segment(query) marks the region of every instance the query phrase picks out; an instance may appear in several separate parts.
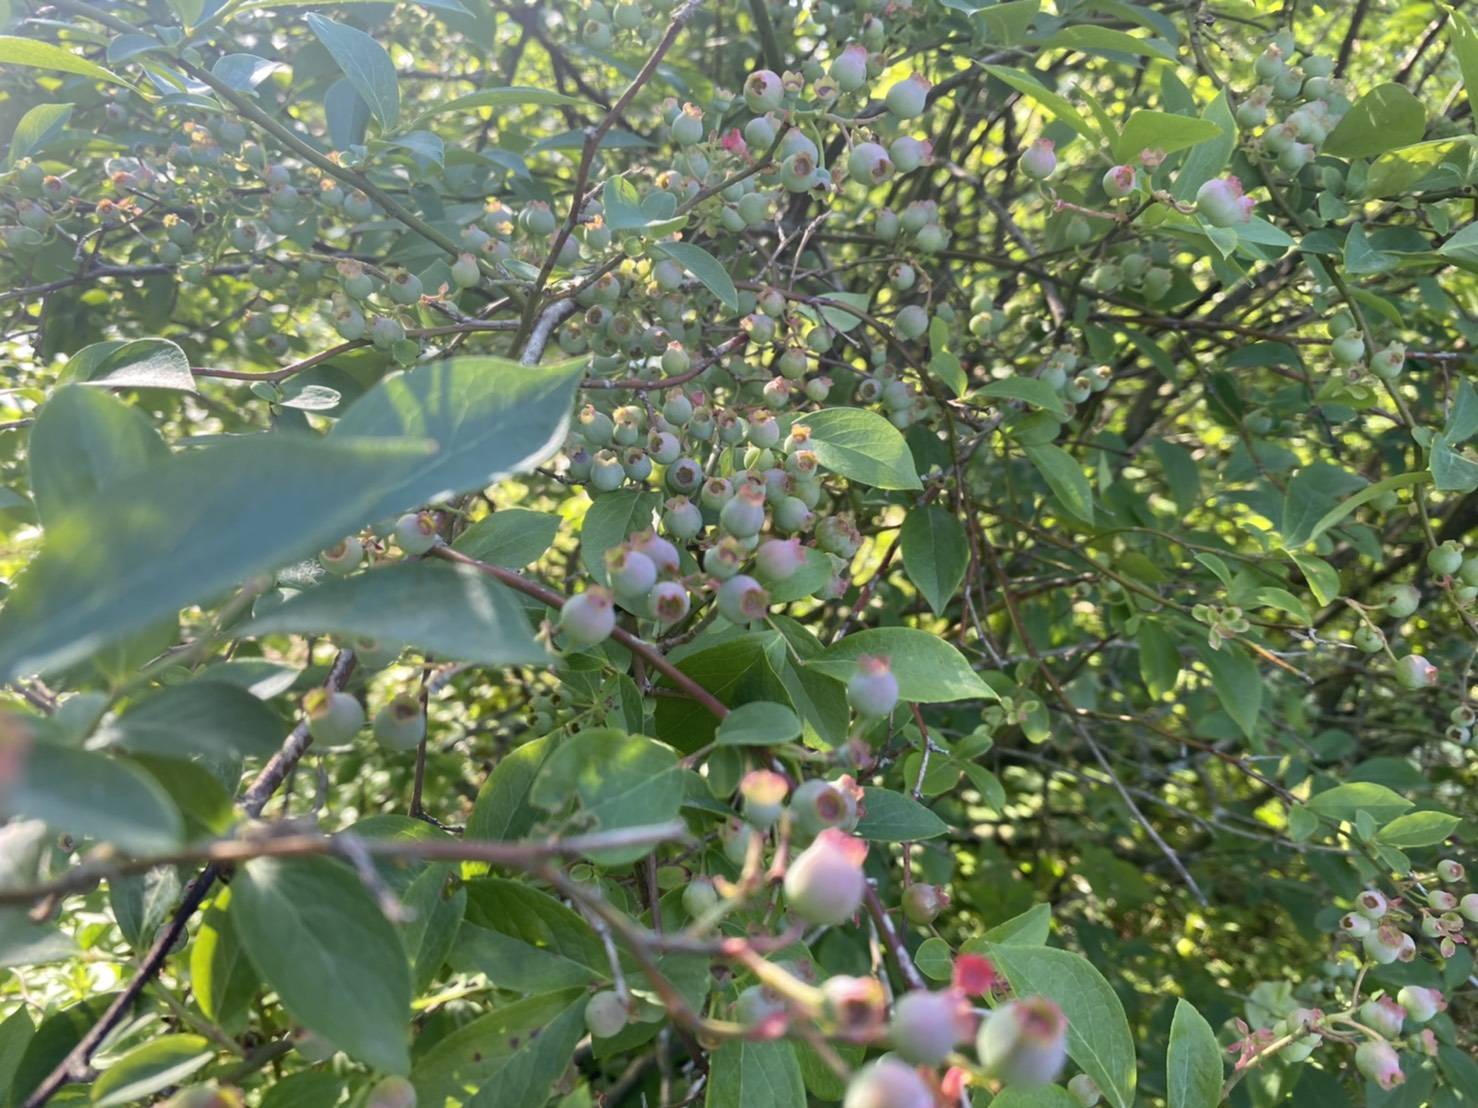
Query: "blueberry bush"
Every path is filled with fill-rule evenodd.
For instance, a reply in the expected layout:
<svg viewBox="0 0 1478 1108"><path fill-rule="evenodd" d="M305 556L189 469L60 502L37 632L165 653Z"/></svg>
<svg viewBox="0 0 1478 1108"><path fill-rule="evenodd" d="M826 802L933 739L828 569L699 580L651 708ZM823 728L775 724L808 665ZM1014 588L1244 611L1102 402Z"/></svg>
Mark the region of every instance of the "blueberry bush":
<svg viewBox="0 0 1478 1108"><path fill-rule="evenodd" d="M1478 886L1465 875L1478 717L1478 390L1478 161L1469 92L1478 80L1478 35L1460 9L1415 1L1097 0L0 0L0 1103L301 1108L750 1108L1478 1105L1473 952Z"/></svg>

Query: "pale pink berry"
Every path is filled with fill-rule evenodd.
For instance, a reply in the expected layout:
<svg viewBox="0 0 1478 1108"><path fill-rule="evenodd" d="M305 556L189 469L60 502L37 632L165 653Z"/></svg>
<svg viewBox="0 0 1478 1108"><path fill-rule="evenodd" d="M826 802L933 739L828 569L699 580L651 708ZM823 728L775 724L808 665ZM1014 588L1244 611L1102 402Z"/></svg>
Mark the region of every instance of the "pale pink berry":
<svg viewBox="0 0 1478 1108"><path fill-rule="evenodd" d="M789 865L784 881L784 889L787 903L794 912L809 923L829 925L841 924L853 916L861 905L865 889L865 879L862 868L867 852L867 843L832 827L820 832L814 842Z"/></svg>
<svg viewBox="0 0 1478 1108"><path fill-rule="evenodd" d="M975 1029L975 1020L969 1003L963 995L952 990L937 992L915 989L897 1000L889 1027L890 1039L895 1049L906 1059L921 1064L936 1065L944 1061L959 1042L969 1037Z"/></svg>
<svg viewBox="0 0 1478 1108"><path fill-rule="evenodd" d="M1356 1067L1361 1074L1374 1081L1384 1090L1388 1090L1405 1081L1405 1076L1401 1070L1397 1053L1388 1043L1378 1040L1365 1040L1356 1049L1354 1058Z"/></svg>
<svg viewBox="0 0 1478 1108"><path fill-rule="evenodd" d="M1047 139L1040 139L1033 143L1020 157L1019 164L1023 172L1029 177L1040 180L1050 177L1057 165L1054 141Z"/></svg>
<svg viewBox="0 0 1478 1108"><path fill-rule="evenodd" d="M1214 178L1203 183L1197 191L1196 200L1197 214L1215 227L1228 227L1249 221L1256 202L1245 196L1240 179L1235 176L1223 178Z"/></svg>
<svg viewBox="0 0 1478 1108"><path fill-rule="evenodd" d="M1067 1020L1059 1006L1047 997L1034 996L1011 1001L998 1007L981 1026L977 1040L977 1049L982 1066L993 1076L1008 1085L1039 1085L1054 1082L1066 1061Z"/></svg>

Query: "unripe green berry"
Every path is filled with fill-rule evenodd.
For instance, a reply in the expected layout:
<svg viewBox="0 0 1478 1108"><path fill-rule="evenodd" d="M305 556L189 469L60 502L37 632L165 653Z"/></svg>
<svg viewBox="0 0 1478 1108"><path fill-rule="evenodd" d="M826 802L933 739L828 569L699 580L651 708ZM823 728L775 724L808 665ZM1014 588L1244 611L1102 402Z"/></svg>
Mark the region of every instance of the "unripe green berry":
<svg viewBox="0 0 1478 1108"><path fill-rule="evenodd" d="M1119 199L1127 196L1134 191L1136 178L1135 172L1132 167L1125 165L1115 165L1106 171L1102 179L1102 187L1106 195L1111 199Z"/></svg>
<svg viewBox="0 0 1478 1108"><path fill-rule="evenodd" d="M351 741L363 726L365 719L364 711L358 700L348 693L317 687L304 696L303 705L310 737L326 746L337 746Z"/></svg>
<svg viewBox="0 0 1478 1108"><path fill-rule="evenodd" d="M1411 584L1394 584L1387 585L1383 592L1385 610L1395 618L1404 618L1414 613L1420 605L1421 599L1420 591Z"/></svg>
<svg viewBox="0 0 1478 1108"><path fill-rule="evenodd" d="M891 86L884 99L889 113L898 119L908 119L916 117L923 113L931 85L922 75L915 73Z"/></svg>
<svg viewBox="0 0 1478 1108"><path fill-rule="evenodd" d="M584 1015L586 1025L592 1035L598 1038L611 1038L624 1029L628 1022L629 1014L626 1006L614 991L606 990L594 994L587 1002Z"/></svg>
<svg viewBox="0 0 1478 1108"><path fill-rule="evenodd" d="M559 623L567 641L576 648L595 644L603 641L611 634L615 624L615 608L610 592L599 586L592 586L583 592L568 598L562 606Z"/></svg>
<svg viewBox="0 0 1478 1108"><path fill-rule="evenodd" d="M1462 566L1464 550L1463 544L1454 539L1442 543L1428 552L1426 560L1428 568L1435 574L1442 576L1450 576L1457 573Z"/></svg>
<svg viewBox="0 0 1478 1108"><path fill-rule="evenodd" d="M1437 668L1421 655L1412 653L1405 656L1397 661L1395 669L1396 680L1404 687L1413 690L1433 687L1439 682L1439 673Z"/></svg>
<svg viewBox="0 0 1478 1108"><path fill-rule="evenodd" d="M406 554L413 556L424 554L434 547L438 540L437 521L433 512L412 512L402 516L396 523L394 532L397 543Z"/></svg>
<svg viewBox="0 0 1478 1108"><path fill-rule="evenodd" d="M723 582L719 588L716 599L718 610L730 622L741 625L764 618L768 611L769 595L754 578L743 574L736 574Z"/></svg>
<svg viewBox="0 0 1478 1108"><path fill-rule="evenodd" d="M418 698L403 694L395 697L384 705L376 714L372 728L374 736L380 744L390 750L399 751L414 749L424 739L426 731L426 720Z"/></svg>
<svg viewBox="0 0 1478 1108"><path fill-rule="evenodd" d="M397 1075L391 1075L382 1079L373 1086L367 1095L364 1108L416 1108L417 1096L415 1088L407 1078Z"/></svg>
<svg viewBox="0 0 1478 1108"><path fill-rule="evenodd" d="M847 691L848 701L852 708L865 718L880 718L888 715L897 704L899 697L899 685L887 657L865 655L858 658L856 670L848 683Z"/></svg>
<svg viewBox="0 0 1478 1108"><path fill-rule="evenodd" d="M337 575L349 574L359 567L364 557L364 548L362 543L356 536L349 536L333 546L321 551L318 557L319 562L327 572Z"/></svg>
<svg viewBox="0 0 1478 1108"><path fill-rule="evenodd" d="M681 898L684 909L690 918L696 919L706 914L718 904L720 897L712 880L706 877L698 876L689 881L685 887Z"/></svg>
<svg viewBox="0 0 1478 1108"><path fill-rule="evenodd" d="M929 926L949 906L950 898L946 892L935 885L919 882L915 882L905 889L902 898L902 908L906 919L919 926Z"/></svg>

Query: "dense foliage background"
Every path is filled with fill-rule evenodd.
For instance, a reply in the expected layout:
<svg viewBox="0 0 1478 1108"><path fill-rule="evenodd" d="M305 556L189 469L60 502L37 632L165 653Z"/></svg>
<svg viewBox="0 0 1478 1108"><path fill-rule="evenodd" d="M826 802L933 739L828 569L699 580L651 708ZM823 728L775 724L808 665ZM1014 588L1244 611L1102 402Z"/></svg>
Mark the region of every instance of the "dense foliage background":
<svg viewBox="0 0 1478 1108"><path fill-rule="evenodd" d="M1478 518L1473 114L1478 38L1460 11L1400 0L1332 4L918 0L296 3L285 0L0 0L4 379L0 423L0 1104L357 1105L991 1105L1467 1105L1478 1101L1464 822L1473 818L1478 553L1463 547Z"/></svg>

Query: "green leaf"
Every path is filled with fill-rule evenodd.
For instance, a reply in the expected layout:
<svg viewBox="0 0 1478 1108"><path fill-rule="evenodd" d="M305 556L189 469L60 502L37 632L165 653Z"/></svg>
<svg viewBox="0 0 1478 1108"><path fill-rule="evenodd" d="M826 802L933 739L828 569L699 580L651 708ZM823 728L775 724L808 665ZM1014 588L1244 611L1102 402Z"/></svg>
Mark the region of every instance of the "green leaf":
<svg viewBox="0 0 1478 1108"><path fill-rule="evenodd" d="M60 381L109 388L153 388L195 392L195 384L188 360L178 345L166 339L146 338L126 341L110 341L92 344L77 352L67 363L60 377Z"/></svg>
<svg viewBox="0 0 1478 1108"><path fill-rule="evenodd" d="M719 724L716 741L719 745L740 746L773 746L788 742L798 737L802 730L800 720L789 706L772 702L756 701L738 706Z"/></svg>
<svg viewBox="0 0 1478 1108"><path fill-rule="evenodd" d="M1098 1085L1107 1103L1115 1108L1132 1108L1136 1081L1136 1059L1134 1042L1121 1002L1108 982L1088 961L1075 953L1048 947L990 943L986 953L1007 978L1018 996L1042 995L1059 1004L1068 1020L1068 1054Z"/></svg>
<svg viewBox="0 0 1478 1108"><path fill-rule="evenodd" d="M1162 41L1151 38L1140 38L1123 31L1087 24L1075 24L1063 28L1041 43L1045 48L1063 48L1089 52L1105 52L1124 53L1145 57L1158 57L1173 61L1174 53Z"/></svg>
<svg viewBox="0 0 1478 1108"><path fill-rule="evenodd" d="M844 683L850 679L856 668L856 660L863 655L879 655L889 658L903 700L924 703L964 700L996 700L997 696L953 645L929 632L903 627L884 627L853 632L805 664Z"/></svg>
<svg viewBox="0 0 1478 1108"><path fill-rule="evenodd" d="M848 407L826 409L804 416L802 421L811 431L810 446L821 464L839 475L862 484L882 489L917 490L922 488L911 452L901 433L881 415L865 409Z"/></svg>
<svg viewBox="0 0 1478 1108"><path fill-rule="evenodd" d="M417 120L417 124L436 115L487 108L500 108L520 106L570 106L585 103L578 98L549 89L526 86L506 86L483 89L427 108Z"/></svg>
<svg viewBox="0 0 1478 1108"><path fill-rule="evenodd" d="M1224 709L1249 739L1254 737L1262 699L1263 686L1261 674L1254 660L1241 647L1229 642L1217 651L1204 646L1199 653L1211 675L1214 689Z"/></svg>
<svg viewBox="0 0 1478 1108"><path fill-rule="evenodd" d="M929 372L946 383L956 397L963 396L968 387L968 380L959 357L948 349L952 337L949 325L942 319L936 316L930 322L928 333L931 355L928 367Z"/></svg>
<svg viewBox="0 0 1478 1108"><path fill-rule="evenodd" d="M204 8L205 0L169 0L170 6L179 18L182 25L187 28L193 27L198 21Z"/></svg>
<svg viewBox="0 0 1478 1108"><path fill-rule="evenodd" d="M303 591L237 630L239 636L259 636L272 633L325 634L371 638L384 643L405 645L439 658L491 666L548 663L549 655L534 639L523 607L511 592L475 568L431 561L404 562L344 578L334 578Z"/></svg>
<svg viewBox="0 0 1478 1108"><path fill-rule="evenodd" d="M971 395L972 400L982 397L991 399L1020 401L1050 412L1063 418L1067 418L1067 411L1057 390L1044 380L1018 375L992 381Z"/></svg>
<svg viewBox="0 0 1478 1108"><path fill-rule="evenodd" d="M28 110L18 122L13 133L8 154L7 165L13 166L21 160L31 156L61 134L70 118L74 105L70 103L38 104Z"/></svg>
<svg viewBox="0 0 1478 1108"><path fill-rule="evenodd" d="M64 385L52 394L32 427L28 447L28 464L32 496L44 524L60 517L66 507L88 500L113 483L169 455L166 445L143 413L106 392Z"/></svg>
<svg viewBox="0 0 1478 1108"><path fill-rule="evenodd" d="M1423 484L1431 479L1427 472L1412 472L1394 476L1366 486L1353 495L1346 498L1319 518L1310 529L1305 541L1313 541L1340 522L1358 507L1391 491L1411 485ZM1328 601L1321 599L1321 604Z"/></svg>
<svg viewBox="0 0 1478 1108"><path fill-rule="evenodd" d="M889 842L911 842L937 837L948 832L948 825L934 812L909 796L884 788L864 787L864 812L856 828L857 835L870 841Z"/></svg>
<svg viewBox="0 0 1478 1108"><path fill-rule="evenodd" d="M1366 276L1387 272L1397 267L1399 263L1397 256L1375 249L1360 225L1356 224L1350 228L1346 236L1344 248L1344 269L1349 275Z"/></svg>
<svg viewBox="0 0 1478 1108"><path fill-rule="evenodd" d="M1093 145L1101 143L1103 138L1066 98L1043 85L1040 81L1024 72L996 65L984 65L985 69L993 76L1018 92L1036 101L1057 118L1069 126Z"/></svg>
<svg viewBox="0 0 1478 1108"><path fill-rule="evenodd" d="M1300 570L1319 604L1327 605L1340 595L1341 583L1338 571L1328 563L1317 557L1289 552L1289 557Z"/></svg>
<svg viewBox="0 0 1478 1108"><path fill-rule="evenodd" d="M342 1099L345 1082L343 1078L333 1072L324 1070L303 1070L287 1075L269 1086L263 1094L259 1108L333 1108Z"/></svg>
<svg viewBox="0 0 1478 1108"><path fill-rule="evenodd" d="M986 943L1037 946L1045 945L1050 934L1051 920L1051 907L1047 904L1038 904L1025 912L987 930L982 938Z"/></svg>
<svg viewBox="0 0 1478 1108"><path fill-rule="evenodd" d="M560 809L571 794L577 797L583 816L600 831L660 823L677 818L685 791L676 753L669 747L650 738L607 729L591 729L567 739L544 763L529 795L532 803L551 811ZM636 861L652 851L651 845L594 850L587 855L596 863L612 866Z"/></svg>
<svg viewBox="0 0 1478 1108"><path fill-rule="evenodd" d="M256 55L243 53L229 53L217 58L211 67L213 74L235 90L246 92L253 90L274 73L287 67L282 63L265 59ZM193 4L197 0L183 0L183 2Z"/></svg>
<svg viewBox="0 0 1478 1108"><path fill-rule="evenodd" d="M163 1035L130 1050L106 1068L91 1087L91 1102L98 1108L106 1108L138 1102L163 1089L184 1083L188 1077L210 1063L215 1055L210 1042L202 1036L187 1034Z"/></svg>
<svg viewBox="0 0 1478 1108"><path fill-rule="evenodd" d="M18 778L9 784L5 797L7 811L15 815L42 820L55 831L112 844L126 852L141 854L158 853L178 845L184 830L179 812L159 784L149 775L128 762L91 751L36 740L24 756Z"/></svg>
<svg viewBox="0 0 1478 1108"><path fill-rule="evenodd" d="M520 508L505 508L491 514L474 524L459 536L453 544L453 548L479 561L510 568L519 569L535 561L547 551L557 535L561 520L557 515Z"/></svg>
<svg viewBox="0 0 1478 1108"><path fill-rule="evenodd" d="M792 1045L785 1041L751 1042L740 1039L723 1042L711 1055L709 1080L705 1108L754 1108L757 1104L769 1108L805 1108L807 1100L799 1063Z"/></svg>
<svg viewBox="0 0 1478 1108"><path fill-rule="evenodd" d="M1173 640L1159 623L1151 620L1144 620L1136 637L1139 648L1139 672L1147 690L1152 697L1159 699L1175 689L1182 668L1179 652Z"/></svg>
<svg viewBox="0 0 1478 1108"><path fill-rule="evenodd" d="M915 964L926 977L936 981L950 981L953 974L954 955L948 944L940 938L932 936L920 944L914 956Z"/></svg>
<svg viewBox="0 0 1478 1108"><path fill-rule="evenodd" d="M1378 837L1385 844L1403 849L1411 849L1436 845L1453 835L1462 822L1461 818L1444 812L1428 810L1408 813L1400 816L1388 823L1379 830Z"/></svg>
<svg viewBox="0 0 1478 1108"><path fill-rule="evenodd" d="M1185 202L1192 201L1201 185L1220 174L1226 167L1236 147L1238 130L1224 90L1203 111L1202 118L1219 128L1219 135L1197 143L1186 156L1171 188L1172 195L1178 200Z"/></svg>
<svg viewBox="0 0 1478 1108"><path fill-rule="evenodd" d="M306 18L307 23L385 130L392 130L399 122L400 98L395 67L384 47L372 36L355 28L329 19L316 13L310 13Z"/></svg>
<svg viewBox="0 0 1478 1108"><path fill-rule="evenodd" d="M1059 501L1068 512L1091 525L1095 519L1090 482L1075 459L1064 450L1051 443L1036 444L1024 447L1027 455Z"/></svg>
<svg viewBox="0 0 1478 1108"><path fill-rule="evenodd" d="M1080 1102L1065 1089L1055 1085L1027 1087L1014 1086L1006 1088L990 1102L990 1108L1080 1108Z"/></svg>
<svg viewBox="0 0 1478 1108"><path fill-rule="evenodd" d="M779 634L767 632L746 635L686 654L676 663L679 670L731 708L753 700L785 702L788 694L778 670L786 663L784 643ZM654 729L657 737L685 752L693 751L715 739L718 722L708 709L689 697L657 697L654 715ZM672 683L664 677L660 686L670 688Z"/></svg>
<svg viewBox="0 0 1478 1108"><path fill-rule="evenodd" d="M1222 1050L1211 1026L1192 1005L1182 998L1177 1001L1171 1028L1166 1062L1167 1070L1168 1108L1213 1108L1220 1103L1223 1077Z"/></svg>
<svg viewBox="0 0 1478 1108"><path fill-rule="evenodd" d="M1436 253L1468 263L1478 263L1478 223L1469 223L1452 235L1438 247Z"/></svg>
<svg viewBox="0 0 1478 1108"><path fill-rule="evenodd" d="M1344 497L1366 486L1365 479L1341 467L1325 463L1315 463L1302 468L1288 485L1284 502L1280 530L1286 543L1293 548L1309 541L1313 527Z"/></svg>
<svg viewBox="0 0 1478 1108"><path fill-rule="evenodd" d="M413 992L418 994L428 988L439 974L456 939L464 916L468 895L466 888L459 886L449 891L449 883L457 868L450 864L428 865L401 897L410 918L401 924L401 933L412 966Z"/></svg>
<svg viewBox="0 0 1478 1108"><path fill-rule="evenodd" d="M551 896L518 880L483 878L469 882L466 918L451 962L460 969L483 974L497 987L522 992L541 992L608 980L612 971L601 940L583 918Z"/></svg>
<svg viewBox="0 0 1478 1108"><path fill-rule="evenodd" d="M16 584L0 614L0 680L58 669L84 659L109 643L150 626L189 604L209 601L256 574L278 568L322 548L381 514L374 510L387 475L393 478L419 450L416 445L383 440L371 444L324 441L292 434L255 434L157 461L109 485L107 495L96 501L64 505L48 526L43 548Z"/></svg>
<svg viewBox="0 0 1478 1108"><path fill-rule="evenodd" d="M1465 16L1458 11L1447 9L1448 18L1450 22L1450 41L1453 52L1457 57L1464 87L1471 105L1474 95L1474 91L1478 89L1478 34Z"/></svg>
<svg viewBox="0 0 1478 1108"><path fill-rule="evenodd" d="M25 1005L20 1005L6 1018L0 1022L0 1094L8 1093L12 1089L17 1070L35 1033L30 1014ZM22 1093L30 1090L21 1089Z"/></svg>
<svg viewBox="0 0 1478 1108"><path fill-rule="evenodd" d="M632 533L651 528L654 513L661 508L662 495L648 490L622 489L598 496L585 514L580 533L581 542L580 557L588 571L601 583L607 582L607 575L604 558L606 551L625 541Z"/></svg>
<svg viewBox="0 0 1478 1108"><path fill-rule="evenodd" d="M256 970L294 1019L354 1058L386 1073L409 1073L408 1028L412 990L409 966L400 938L358 876L344 865L322 858L261 858L239 867L231 886L230 919Z"/></svg>
<svg viewBox="0 0 1478 1108"><path fill-rule="evenodd" d="M73 960L81 955L80 945L54 922L55 912L44 919L32 918L30 906L0 907L0 968L10 969ZM42 858L51 854L56 835L38 820L12 819L0 831L0 890L29 885L44 874ZM30 1023L23 1004L17 1013L0 1025L0 1100L11 1083L11 1077L30 1036Z"/></svg>
<svg viewBox="0 0 1478 1108"><path fill-rule="evenodd" d="M726 308L733 312L738 311L738 293L730 275L713 255L699 246L682 242L663 242L650 248L654 254L668 257L683 267L715 295Z"/></svg>
<svg viewBox="0 0 1478 1108"><path fill-rule="evenodd" d="M1137 162L1142 152L1148 150L1157 150L1168 154L1222 137L1224 128L1212 120L1148 110L1136 110L1130 116L1114 146L1117 158L1126 163Z"/></svg>
<svg viewBox="0 0 1478 1108"><path fill-rule="evenodd" d="M474 1103L492 1108L542 1108L548 1101L550 1087L565 1071L584 1032L583 1015L587 994L582 990L564 990L521 1000L499 1007L451 1031L418 1056L411 1077L419 1104Z"/></svg>
<svg viewBox="0 0 1478 1108"><path fill-rule="evenodd" d="M839 292L827 292L824 298L818 298L817 303L820 313L825 322L840 333L847 333L863 321L862 316L856 313L866 313L871 303L871 298L867 293Z"/></svg>
<svg viewBox="0 0 1478 1108"><path fill-rule="evenodd" d="M543 815L529 803L529 794L545 761L554 749L554 740L546 736L526 743L508 752L501 757L479 792L466 831L468 838L487 839L516 839L524 837Z"/></svg>
<svg viewBox="0 0 1478 1108"><path fill-rule="evenodd" d="M1150 444L1163 470L1171 495L1177 507L1183 514L1189 512L1200 503L1202 496L1200 474L1191 452L1176 444L1160 439L1155 439Z"/></svg>
<svg viewBox="0 0 1478 1108"><path fill-rule="evenodd" d="M1457 448L1478 431L1478 393L1465 378L1460 378L1456 386L1454 403L1446 425L1440 437L1432 443L1429 468L1433 476L1435 487L1440 491L1472 492L1478 485L1478 463Z"/></svg>
<svg viewBox="0 0 1478 1108"><path fill-rule="evenodd" d="M201 924L190 946L190 983L194 999L206 1017L223 1026L230 1027L246 1013L257 990L258 978L236 934L228 908L231 892L229 887L222 890L203 914Z"/></svg>
<svg viewBox="0 0 1478 1108"><path fill-rule="evenodd" d="M1308 807L1325 818L1343 822L1353 822L1359 812L1367 812L1379 822L1391 821L1411 808L1413 804L1388 787L1374 782L1353 782L1337 786L1313 796L1308 803Z"/></svg>
<svg viewBox="0 0 1478 1108"><path fill-rule="evenodd" d="M903 565L908 576L936 614L942 614L962 583L969 561L969 551L964 527L955 515L935 506L924 506L911 510L906 517L899 536Z"/></svg>
<svg viewBox="0 0 1478 1108"><path fill-rule="evenodd" d="M0 35L0 65L8 65L75 74L131 88L130 83L106 69L62 47L32 38Z"/></svg>
<svg viewBox="0 0 1478 1108"><path fill-rule="evenodd" d="M406 437L433 441L437 451L387 486L368 518L386 518L443 497L482 489L510 475L531 470L552 454L564 440L576 389L589 359L582 357L530 368L498 357L474 356L427 364L386 378L353 405L332 431L329 439Z"/></svg>
<svg viewBox="0 0 1478 1108"><path fill-rule="evenodd" d="M225 759L243 756L269 756L277 750L287 729L278 714L245 689L224 682L202 678L159 690L137 701L125 712L106 721L93 736L91 746L116 745L132 753L152 754L172 758L186 758L197 753Z"/></svg>
<svg viewBox="0 0 1478 1108"><path fill-rule="evenodd" d="M1363 192L1368 198L1393 197L1410 190L1425 178L1439 171L1445 164L1460 165L1467 161L1478 142L1473 135L1459 135L1453 137L1418 143L1396 148L1381 155L1371 164Z"/></svg>
<svg viewBox="0 0 1478 1108"><path fill-rule="evenodd" d="M1323 147L1323 153L1342 158L1369 158L1395 148L1415 143L1422 139L1426 128L1426 111L1420 100L1402 85L1390 82L1375 86L1353 106L1329 135Z"/></svg>
<svg viewBox="0 0 1478 1108"><path fill-rule="evenodd" d="M371 115L368 105L346 77L333 82L325 92L323 98L324 109L330 140L336 148L341 149L364 143Z"/></svg>
<svg viewBox="0 0 1478 1108"><path fill-rule="evenodd" d="M643 206L642 198L635 185L623 178L617 177L608 181L603 191L604 221L613 231L634 233L641 237L655 237L672 232L686 224L687 216L671 217L671 209L650 209Z"/></svg>

